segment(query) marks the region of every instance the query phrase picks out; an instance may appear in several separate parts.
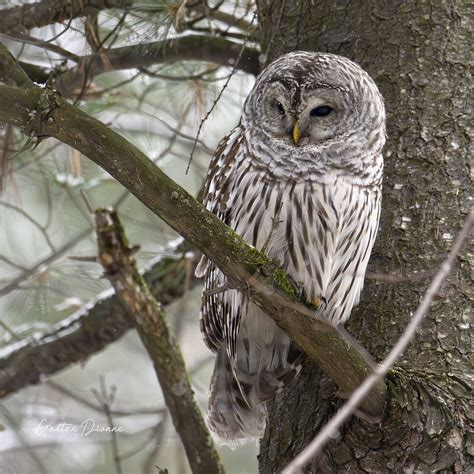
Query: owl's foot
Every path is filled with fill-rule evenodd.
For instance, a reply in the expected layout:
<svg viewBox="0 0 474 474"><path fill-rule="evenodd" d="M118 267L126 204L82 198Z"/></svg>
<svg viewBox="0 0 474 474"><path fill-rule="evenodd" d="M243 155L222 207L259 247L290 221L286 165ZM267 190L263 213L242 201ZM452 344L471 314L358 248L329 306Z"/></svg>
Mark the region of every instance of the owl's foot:
<svg viewBox="0 0 474 474"><path fill-rule="evenodd" d="M326 304L326 298L322 296L321 297L317 297L307 303L314 308L313 309L317 310L321 308L321 306Z"/></svg>
<svg viewBox="0 0 474 474"><path fill-rule="evenodd" d="M318 297L314 299L308 303L316 309L320 309L319 308L322 303L322 300Z"/></svg>
<svg viewBox="0 0 474 474"><path fill-rule="evenodd" d="M300 284L295 284L295 286L297 294L297 301L309 305L312 309L317 310L320 308L321 304L325 303L326 301L324 297L317 297L312 300L308 301L305 297L304 287Z"/></svg>
<svg viewBox="0 0 474 474"><path fill-rule="evenodd" d="M296 289L296 297L298 302L304 302L305 298L304 297L304 289L302 285L298 284L295 285Z"/></svg>

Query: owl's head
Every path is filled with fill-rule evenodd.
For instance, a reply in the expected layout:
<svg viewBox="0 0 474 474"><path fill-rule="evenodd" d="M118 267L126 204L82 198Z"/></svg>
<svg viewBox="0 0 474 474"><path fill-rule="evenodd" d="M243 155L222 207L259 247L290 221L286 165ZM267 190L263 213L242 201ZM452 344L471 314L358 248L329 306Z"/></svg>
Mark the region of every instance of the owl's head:
<svg viewBox="0 0 474 474"><path fill-rule="evenodd" d="M332 144L343 144L347 148L353 143L369 152L379 153L384 143L385 125L385 112L382 97L372 79L356 64L346 58L332 54L305 52L293 52L281 57L268 66L260 75L244 106L243 122L264 133L265 137L280 147L284 144L285 148L315 150L329 149Z"/></svg>

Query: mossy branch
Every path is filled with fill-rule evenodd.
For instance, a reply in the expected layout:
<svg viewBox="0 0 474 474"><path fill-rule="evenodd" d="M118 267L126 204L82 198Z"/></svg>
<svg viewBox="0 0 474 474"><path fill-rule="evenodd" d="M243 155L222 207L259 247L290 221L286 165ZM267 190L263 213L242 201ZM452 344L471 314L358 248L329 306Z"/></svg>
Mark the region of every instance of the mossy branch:
<svg viewBox="0 0 474 474"><path fill-rule="evenodd" d="M98 240L99 260L103 267L105 275L110 281L121 303L134 323L138 333L151 358L168 408L174 425L182 441L193 473L198 474L215 474L224 473L218 454L200 411L194 399L193 391L188 378L183 358L179 347L170 333L161 305L154 298L137 268L136 261L128 244L123 228L115 211L100 209L95 212L96 229Z"/></svg>
<svg viewBox="0 0 474 474"><path fill-rule="evenodd" d="M70 104L53 91L37 87L26 90L4 85L0 87L0 120L17 126L29 135L54 137L78 150L100 166L116 179L164 221L212 260L225 274L231 287L247 291L251 299L289 335L339 386L345 394L352 392L372 371L374 363L363 349L344 331L314 317L314 311L295 301L295 294L291 280L264 255L246 243L243 239L207 210L183 189L175 183L139 150L124 138L96 119ZM383 410L385 398L385 384L380 382L361 405L361 409L374 416L380 416Z"/></svg>

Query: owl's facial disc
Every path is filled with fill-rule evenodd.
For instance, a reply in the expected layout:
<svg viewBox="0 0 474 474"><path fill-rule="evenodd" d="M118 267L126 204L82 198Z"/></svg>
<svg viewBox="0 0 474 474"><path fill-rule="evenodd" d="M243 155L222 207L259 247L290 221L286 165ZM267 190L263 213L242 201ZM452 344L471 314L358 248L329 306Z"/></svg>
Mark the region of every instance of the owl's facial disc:
<svg viewBox="0 0 474 474"><path fill-rule="evenodd" d="M346 131L350 129L354 122L356 114L356 105L348 101L343 91L328 87L320 87L307 90L303 88L296 93L289 89L285 83L278 81L269 83L263 99L263 117L258 118L260 126L273 137L283 141L289 145L295 147L317 145L343 136Z"/></svg>

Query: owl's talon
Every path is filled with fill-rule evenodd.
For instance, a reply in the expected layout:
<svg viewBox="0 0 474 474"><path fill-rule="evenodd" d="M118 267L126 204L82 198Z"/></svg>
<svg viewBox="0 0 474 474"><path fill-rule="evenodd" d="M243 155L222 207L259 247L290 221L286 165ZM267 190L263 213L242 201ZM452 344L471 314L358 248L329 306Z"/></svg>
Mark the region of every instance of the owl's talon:
<svg viewBox="0 0 474 474"><path fill-rule="evenodd" d="M316 310L317 308L318 310L322 303L322 300L318 297L310 301L311 306L313 306Z"/></svg>

